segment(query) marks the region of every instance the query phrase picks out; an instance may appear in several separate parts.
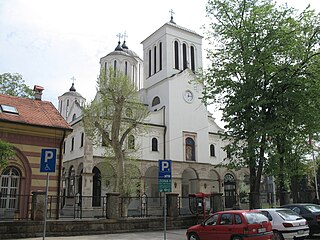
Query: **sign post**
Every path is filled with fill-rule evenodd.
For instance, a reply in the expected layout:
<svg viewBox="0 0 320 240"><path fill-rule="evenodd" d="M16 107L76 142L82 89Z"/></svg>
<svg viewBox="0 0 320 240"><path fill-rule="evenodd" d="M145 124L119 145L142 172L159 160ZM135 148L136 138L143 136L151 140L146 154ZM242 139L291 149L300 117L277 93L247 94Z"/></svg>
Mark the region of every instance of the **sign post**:
<svg viewBox="0 0 320 240"><path fill-rule="evenodd" d="M44 223L43 236L43 240L45 239L46 229L47 208L48 200L48 194L49 176L49 172L55 172L56 168L56 149L42 149L41 153L40 166L40 172L44 172L47 173L46 186L45 202L44 211Z"/></svg>
<svg viewBox="0 0 320 240"><path fill-rule="evenodd" d="M164 192L164 240L166 240L166 214L167 216L166 209L166 192L171 192L172 190L172 165L172 161L170 160L159 160L158 165L159 170L158 175L158 191L160 192Z"/></svg>

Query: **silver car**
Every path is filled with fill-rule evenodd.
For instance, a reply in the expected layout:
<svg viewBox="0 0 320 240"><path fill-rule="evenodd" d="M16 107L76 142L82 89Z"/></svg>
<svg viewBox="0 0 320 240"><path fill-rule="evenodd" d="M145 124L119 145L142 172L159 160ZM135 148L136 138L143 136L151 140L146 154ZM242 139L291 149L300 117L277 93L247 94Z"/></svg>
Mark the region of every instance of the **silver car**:
<svg viewBox="0 0 320 240"><path fill-rule="evenodd" d="M303 239L309 235L309 227L307 221L302 217L295 212L290 209L282 208L271 208L269 209L259 209L269 220L272 223L273 235L274 233L273 240L294 239Z"/></svg>

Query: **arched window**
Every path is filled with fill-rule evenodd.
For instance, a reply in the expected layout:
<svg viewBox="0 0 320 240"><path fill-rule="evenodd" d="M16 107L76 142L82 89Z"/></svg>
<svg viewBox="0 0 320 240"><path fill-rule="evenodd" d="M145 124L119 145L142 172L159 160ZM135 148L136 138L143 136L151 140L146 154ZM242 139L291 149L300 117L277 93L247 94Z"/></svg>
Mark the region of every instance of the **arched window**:
<svg viewBox="0 0 320 240"><path fill-rule="evenodd" d="M187 139L186 137L185 143L186 147L185 145L186 160L189 161L195 161L195 143L193 139L189 137Z"/></svg>
<svg viewBox="0 0 320 240"><path fill-rule="evenodd" d="M187 47L185 43L183 45L183 70L184 70L188 67L187 56Z"/></svg>
<svg viewBox="0 0 320 240"><path fill-rule="evenodd" d="M125 65L125 69L124 70L126 76L128 72L128 64L126 60Z"/></svg>
<svg viewBox="0 0 320 240"><path fill-rule="evenodd" d="M178 41L175 41L174 44L174 55L175 53L174 57L175 63L174 61L175 65L174 68L177 69L179 69L179 46Z"/></svg>
<svg viewBox="0 0 320 240"><path fill-rule="evenodd" d="M93 175L93 191L92 206L94 207L101 206L101 174L100 170L96 167L94 167L92 171Z"/></svg>
<svg viewBox="0 0 320 240"><path fill-rule="evenodd" d="M152 107L157 105L160 104L160 98L157 96L153 98L152 103Z"/></svg>
<svg viewBox="0 0 320 240"><path fill-rule="evenodd" d="M190 49L191 53L191 69L194 73L195 71L195 51L193 46L192 45Z"/></svg>
<svg viewBox="0 0 320 240"><path fill-rule="evenodd" d="M214 157L215 155L215 148L214 144L211 144L210 147L210 156Z"/></svg>
<svg viewBox="0 0 320 240"><path fill-rule="evenodd" d="M233 175L229 173L227 173L224 177L224 183L225 207L228 208L233 207L236 202L236 183L235 179Z"/></svg>
<svg viewBox="0 0 320 240"><path fill-rule="evenodd" d="M157 50L155 45L154 50L154 75L157 71L156 72L157 69Z"/></svg>
<svg viewBox="0 0 320 240"><path fill-rule="evenodd" d="M69 170L68 179L69 180L68 183L68 196L74 196L75 194L75 170L73 166L71 166Z"/></svg>
<svg viewBox="0 0 320 240"><path fill-rule="evenodd" d="M135 137L132 135L131 134L128 138L128 149L134 149L135 147Z"/></svg>
<svg viewBox="0 0 320 240"><path fill-rule="evenodd" d="M76 118L76 114L73 114L72 119L73 122Z"/></svg>
<svg viewBox="0 0 320 240"><path fill-rule="evenodd" d="M148 73L149 78L150 77L152 73L151 72L152 65L151 64L151 50L149 50L149 54L148 61L149 59L148 63L149 61L149 65L148 68L149 66Z"/></svg>
<svg viewBox="0 0 320 240"><path fill-rule="evenodd" d="M102 136L101 142L101 146L105 146L104 147L108 146L108 142L107 141L106 136L104 133Z"/></svg>
<svg viewBox="0 0 320 240"><path fill-rule="evenodd" d="M0 205L0 209L4 208L5 209L17 209L18 207L18 196L20 191L19 186L20 188L20 174L19 170L13 167L9 167L3 171L0 180L1 178L0 184L1 182L0 188L1 198Z"/></svg>
<svg viewBox="0 0 320 240"><path fill-rule="evenodd" d="M71 150L69 151L73 151L74 149L74 137L72 137L71 142Z"/></svg>
<svg viewBox="0 0 320 240"><path fill-rule="evenodd" d="M159 71L162 70L162 42L160 42L159 45Z"/></svg>
<svg viewBox="0 0 320 240"><path fill-rule="evenodd" d="M152 151L158 151L158 142L157 138L152 138Z"/></svg>
<svg viewBox="0 0 320 240"><path fill-rule="evenodd" d="M114 60L114 64L113 69L114 67L114 71L116 74L117 66L117 62L118 61Z"/></svg>
<svg viewBox="0 0 320 240"><path fill-rule="evenodd" d="M84 134L82 131L81 136L80 147L83 147L84 145Z"/></svg>

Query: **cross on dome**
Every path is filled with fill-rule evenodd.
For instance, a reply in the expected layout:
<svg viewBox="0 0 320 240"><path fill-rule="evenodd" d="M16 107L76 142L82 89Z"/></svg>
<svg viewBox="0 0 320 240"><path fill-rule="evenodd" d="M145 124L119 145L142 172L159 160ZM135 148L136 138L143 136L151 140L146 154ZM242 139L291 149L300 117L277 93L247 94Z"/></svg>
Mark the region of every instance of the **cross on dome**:
<svg viewBox="0 0 320 240"><path fill-rule="evenodd" d="M70 91L74 91L75 93L76 90L74 86L74 81L75 83L76 79L74 76L70 79L72 80L72 85L69 90Z"/></svg>
<svg viewBox="0 0 320 240"><path fill-rule="evenodd" d="M174 24L176 23L173 21L173 14L175 14L175 13L172 8L169 12L171 14L171 18L170 22Z"/></svg>
<svg viewBox="0 0 320 240"><path fill-rule="evenodd" d="M123 35L124 40L122 46L123 49L128 49L128 48L126 44L126 37L128 37L127 33L126 35L126 30Z"/></svg>
<svg viewBox="0 0 320 240"><path fill-rule="evenodd" d="M119 33L116 35L119 39L119 42L122 40L120 39L124 37L123 34Z"/></svg>

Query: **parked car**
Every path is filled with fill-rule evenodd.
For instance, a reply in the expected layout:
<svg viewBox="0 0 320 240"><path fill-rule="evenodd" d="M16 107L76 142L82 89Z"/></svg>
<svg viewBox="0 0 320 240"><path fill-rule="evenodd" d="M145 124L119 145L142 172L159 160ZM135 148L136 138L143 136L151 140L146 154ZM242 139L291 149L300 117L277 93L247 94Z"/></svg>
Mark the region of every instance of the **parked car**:
<svg viewBox="0 0 320 240"><path fill-rule="evenodd" d="M273 240L294 239L303 239L309 235L309 228L306 219L302 217L292 210L284 208L270 208L268 209L259 209L259 211L267 217L272 224L273 235Z"/></svg>
<svg viewBox="0 0 320 240"><path fill-rule="evenodd" d="M200 224L192 226L187 229L186 235L188 240L210 240L214 239L225 240L244 240L248 239L253 240L271 240L273 235L271 222L268 219L268 218L256 210L232 210L228 211L223 211L215 213L211 215L205 220Z"/></svg>
<svg viewBox="0 0 320 240"><path fill-rule="evenodd" d="M289 204L281 206L281 208L288 208L294 211L298 214L306 219L308 223L310 231L309 235L311 236L316 233L320 233L320 206L316 204L308 203L295 203L293 204Z"/></svg>

